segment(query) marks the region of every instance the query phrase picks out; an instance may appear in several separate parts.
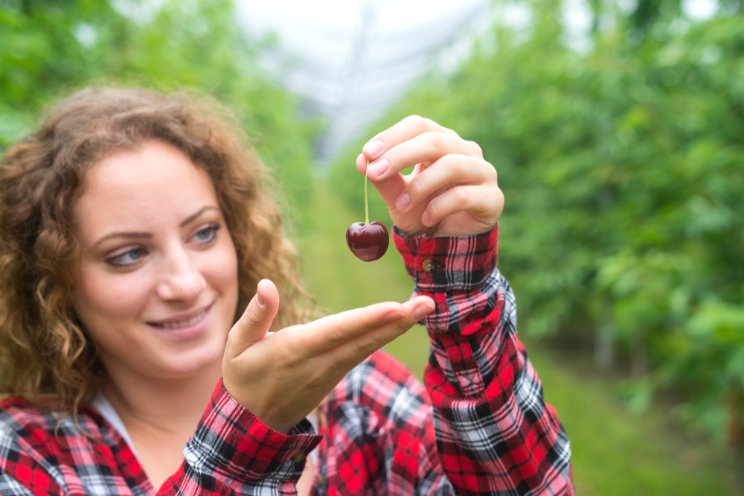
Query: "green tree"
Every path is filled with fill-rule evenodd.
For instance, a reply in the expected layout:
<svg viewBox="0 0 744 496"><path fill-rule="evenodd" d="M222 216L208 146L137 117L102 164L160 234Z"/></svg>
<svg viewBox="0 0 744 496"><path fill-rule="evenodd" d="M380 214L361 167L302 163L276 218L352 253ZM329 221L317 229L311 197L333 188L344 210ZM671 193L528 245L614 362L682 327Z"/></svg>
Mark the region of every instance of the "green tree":
<svg viewBox="0 0 744 496"><path fill-rule="evenodd" d="M0 45L0 89L4 96L0 104L0 150L33 126L39 111L63 94L89 84L136 84L167 90L185 89L208 93L219 98L235 111L264 160L272 169L286 195L301 204L308 199L312 160L312 138L318 130L317 124L298 119L297 101L258 70L256 54L265 47L259 42L248 42L234 23L233 4L228 0L218 0L210 2L166 0L148 19L134 19L113 8L110 3L90 0L69 0L57 2L27 0L0 4L0 27L3 41Z"/></svg>
<svg viewBox="0 0 744 496"><path fill-rule="evenodd" d="M616 20L595 34L591 50L579 54L566 44L567 35L554 2L536 1L530 36L499 25L459 72L446 79L432 75L376 127L382 127L408 113L425 113L481 144L486 156L496 167L507 199L501 230L504 240L499 257L519 296L521 328L534 337L551 337L551 343L578 350L593 350L600 361L627 372L633 379L627 392L634 405L642 408L658 389L675 391L683 401L677 412L692 425L705 426L714 438L735 440L731 434L744 418L741 408L744 337L744 263L744 224L742 220L744 183L744 101L743 80L744 17L724 14L705 22L695 23L670 15L655 20L656 28L647 31L642 44L632 35L624 12L615 12ZM354 204L361 204L358 186L343 188L341 174L337 174L338 191L345 191Z"/></svg>

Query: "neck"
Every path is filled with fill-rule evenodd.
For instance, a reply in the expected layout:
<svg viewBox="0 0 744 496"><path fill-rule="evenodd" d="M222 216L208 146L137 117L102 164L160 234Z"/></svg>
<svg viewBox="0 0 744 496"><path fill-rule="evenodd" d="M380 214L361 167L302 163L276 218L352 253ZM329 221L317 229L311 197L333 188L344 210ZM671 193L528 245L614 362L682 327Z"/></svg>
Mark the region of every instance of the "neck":
<svg viewBox="0 0 744 496"><path fill-rule="evenodd" d="M173 474L182 462L182 449L188 439L192 437L217 381L221 374L221 362L217 361L209 367L188 375L176 378L159 378L138 375L130 369L119 370L111 364L107 367L109 379L103 390L122 421L134 444L137 460L156 489Z"/></svg>
<svg viewBox="0 0 744 496"><path fill-rule="evenodd" d="M102 390L132 436L136 438L137 432L148 431L158 431L162 433L189 437L194 431L221 374L221 366L219 362L209 369L187 377L159 379L151 377L141 377L132 374L131 370L121 375L109 369L109 380Z"/></svg>

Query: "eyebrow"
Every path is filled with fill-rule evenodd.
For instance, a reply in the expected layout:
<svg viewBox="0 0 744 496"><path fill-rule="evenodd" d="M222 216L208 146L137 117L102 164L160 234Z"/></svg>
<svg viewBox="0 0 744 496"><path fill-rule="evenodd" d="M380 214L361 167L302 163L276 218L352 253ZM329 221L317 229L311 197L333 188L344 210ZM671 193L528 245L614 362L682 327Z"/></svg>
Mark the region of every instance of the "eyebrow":
<svg viewBox="0 0 744 496"><path fill-rule="evenodd" d="M180 223L178 227L184 227L192 222L201 216L205 212L210 210L214 210L219 211L219 208L211 205L208 205L203 207L193 214L189 216Z"/></svg>
<svg viewBox="0 0 744 496"><path fill-rule="evenodd" d="M114 231L104 236L93 244L93 248L96 248L107 240L115 238L136 239L150 239L154 236L149 232L133 231ZM191 223L205 213L206 211L213 210L219 211L218 207L207 205L187 217L179 223L179 227L184 227Z"/></svg>

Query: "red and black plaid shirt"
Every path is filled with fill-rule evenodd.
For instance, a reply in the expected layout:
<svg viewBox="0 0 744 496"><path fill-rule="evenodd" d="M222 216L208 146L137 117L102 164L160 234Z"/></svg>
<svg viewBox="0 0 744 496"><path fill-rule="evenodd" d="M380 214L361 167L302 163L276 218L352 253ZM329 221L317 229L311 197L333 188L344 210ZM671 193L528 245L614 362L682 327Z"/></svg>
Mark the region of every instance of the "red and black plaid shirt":
<svg viewBox="0 0 744 496"><path fill-rule="evenodd" d="M569 442L554 410L543 401L541 384L516 336L516 310L510 286L496 268L497 228L484 235L453 238L405 237L396 232L393 238L419 293L433 296L437 310L425 319L432 350L422 386L403 365L380 351L350 372L321 405L317 433L306 419L286 435L270 429L231 397L219 383L192 439L185 445L183 466L156 492L123 436L92 408L85 409L75 422L52 409L38 409L19 397L0 402L0 495L56 494L122 495L179 494L293 494L307 455L317 446L313 494L538 494L573 495Z"/></svg>

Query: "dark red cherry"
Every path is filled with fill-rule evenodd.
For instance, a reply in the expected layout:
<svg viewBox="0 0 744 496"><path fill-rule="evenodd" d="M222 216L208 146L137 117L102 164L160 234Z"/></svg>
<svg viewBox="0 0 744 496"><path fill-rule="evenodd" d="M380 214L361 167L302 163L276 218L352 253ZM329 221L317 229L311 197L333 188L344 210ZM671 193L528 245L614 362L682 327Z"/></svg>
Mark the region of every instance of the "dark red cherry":
<svg viewBox="0 0 744 496"><path fill-rule="evenodd" d="M389 236L386 227L381 223L376 220L370 223L358 222L351 224L347 230L346 235L347 244L354 255L360 259L367 262L376 260L380 258L386 253L389 242Z"/></svg>

